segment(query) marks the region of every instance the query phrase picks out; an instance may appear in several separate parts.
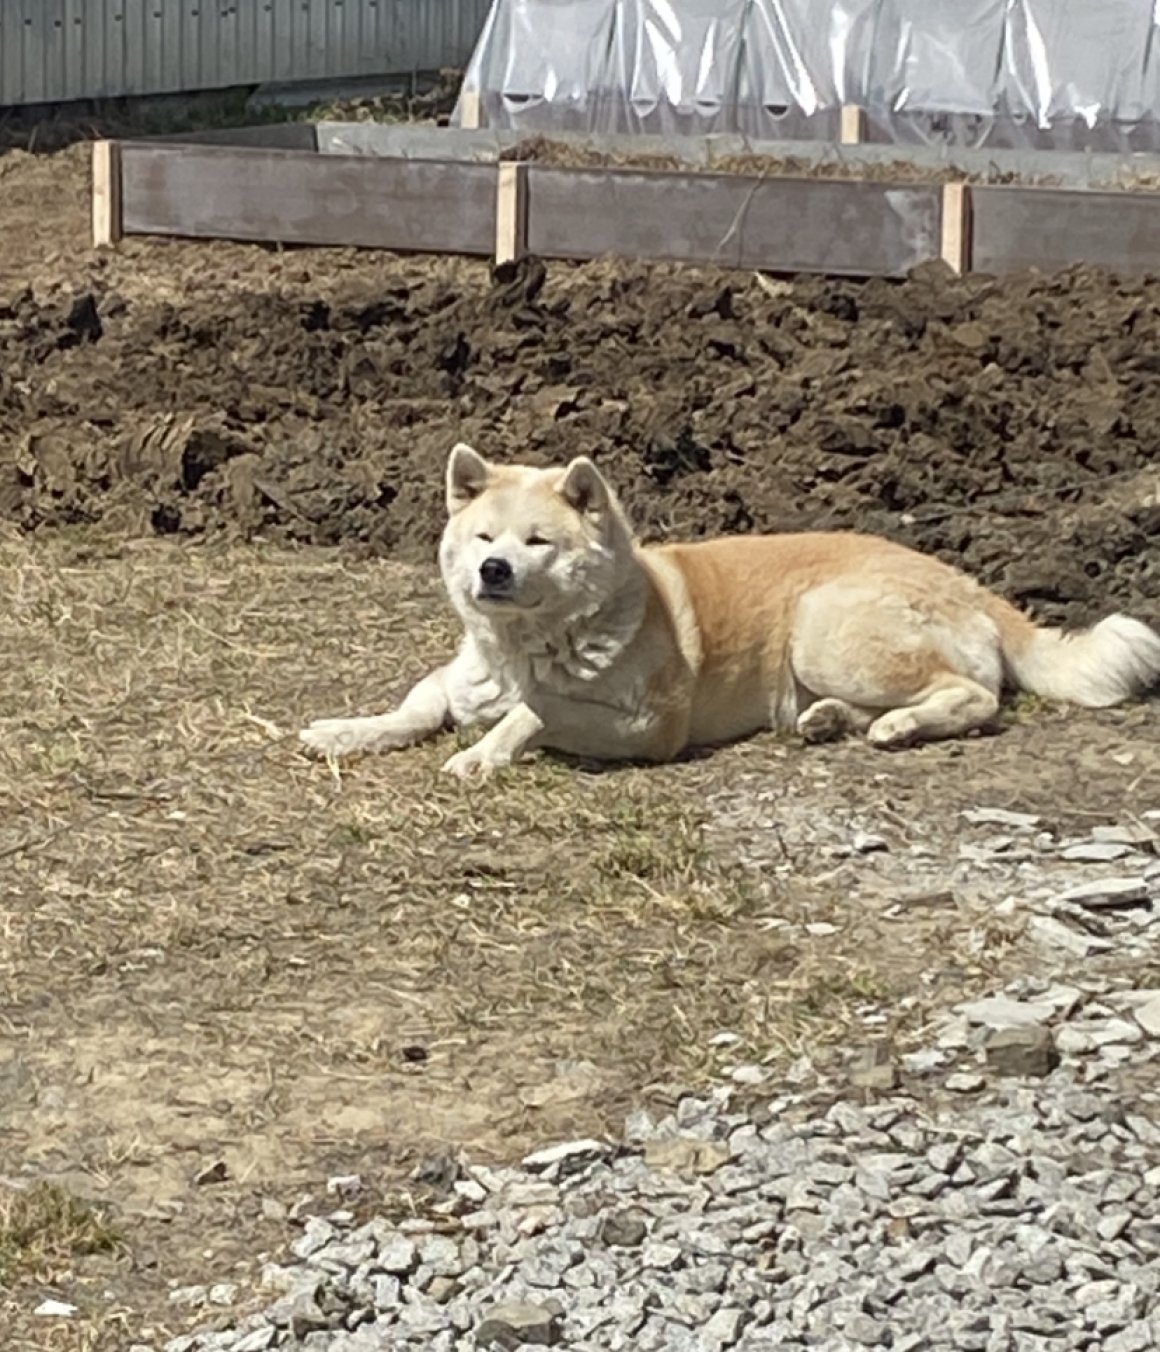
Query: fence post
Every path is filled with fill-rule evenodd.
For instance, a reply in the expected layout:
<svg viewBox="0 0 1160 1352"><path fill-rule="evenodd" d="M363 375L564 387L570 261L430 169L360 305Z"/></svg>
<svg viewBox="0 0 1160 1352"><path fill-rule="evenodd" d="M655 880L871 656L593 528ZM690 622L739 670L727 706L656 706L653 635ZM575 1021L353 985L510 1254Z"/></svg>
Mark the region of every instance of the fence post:
<svg viewBox="0 0 1160 1352"><path fill-rule="evenodd" d="M94 247L111 246L117 244L122 237L123 229L122 213L121 150L119 143L109 140L96 140L92 148L92 242Z"/></svg>
<svg viewBox="0 0 1160 1352"><path fill-rule="evenodd" d="M499 265L517 260L527 253L527 166L525 162L499 161L497 168L495 263Z"/></svg>
<svg viewBox="0 0 1160 1352"><path fill-rule="evenodd" d="M944 184L942 190L941 257L957 274L969 271L971 264L970 231L970 190L964 182L949 182Z"/></svg>
<svg viewBox="0 0 1160 1352"><path fill-rule="evenodd" d="M865 137L865 122L863 110L855 105L842 105L840 109L839 136L839 142L843 145L857 145L862 143Z"/></svg>
<svg viewBox="0 0 1160 1352"><path fill-rule="evenodd" d="M464 90L459 93L459 127L464 130L477 130L481 128L482 122L482 112L480 95L478 90Z"/></svg>

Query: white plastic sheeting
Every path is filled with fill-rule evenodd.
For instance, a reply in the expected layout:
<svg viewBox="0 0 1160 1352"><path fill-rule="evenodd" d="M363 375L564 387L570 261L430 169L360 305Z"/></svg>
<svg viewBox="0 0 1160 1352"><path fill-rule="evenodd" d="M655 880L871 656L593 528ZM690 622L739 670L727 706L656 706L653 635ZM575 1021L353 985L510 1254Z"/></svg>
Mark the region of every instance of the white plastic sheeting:
<svg viewBox="0 0 1160 1352"><path fill-rule="evenodd" d="M462 125L477 113L483 125L532 133L571 130L630 134L739 132L754 138L832 138L844 103L864 109L870 140L1104 149L1160 147L1159 0L495 0L467 72L458 118Z"/></svg>

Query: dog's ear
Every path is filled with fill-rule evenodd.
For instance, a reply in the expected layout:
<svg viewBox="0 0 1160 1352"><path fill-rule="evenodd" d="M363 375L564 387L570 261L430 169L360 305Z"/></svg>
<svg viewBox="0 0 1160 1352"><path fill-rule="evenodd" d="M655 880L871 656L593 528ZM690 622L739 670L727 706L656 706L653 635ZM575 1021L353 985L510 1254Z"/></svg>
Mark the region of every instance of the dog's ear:
<svg viewBox="0 0 1160 1352"><path fill-rule="evenodd" d="M582 515L599 515L609 508L612 498L611 489L593 462L588 457L577 457L570 462L564 474L559 490L567 502Z"/></svg>
<svg viewBox="0 0 1160 1352"><path fill-rule="evenodd" d="M453 514L467 505L485 489L490 473L489 465L473 448L465 443L457 443L451 451L446 470L446 501L448 513Z"/></svg>

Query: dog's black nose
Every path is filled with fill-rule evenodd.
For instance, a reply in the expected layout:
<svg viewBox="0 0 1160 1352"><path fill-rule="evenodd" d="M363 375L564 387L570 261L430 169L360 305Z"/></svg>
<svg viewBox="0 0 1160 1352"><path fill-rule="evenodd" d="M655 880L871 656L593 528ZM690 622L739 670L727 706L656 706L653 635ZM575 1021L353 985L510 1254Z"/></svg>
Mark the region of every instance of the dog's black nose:
<svg viewBox="0 0 1160 1352"><path fill-rule="evenodd" d="M480 566L480 576L485 585L492 588L502 588L510 585L513 580L513 569L507 560L496 557L487 557Z"/></svg>

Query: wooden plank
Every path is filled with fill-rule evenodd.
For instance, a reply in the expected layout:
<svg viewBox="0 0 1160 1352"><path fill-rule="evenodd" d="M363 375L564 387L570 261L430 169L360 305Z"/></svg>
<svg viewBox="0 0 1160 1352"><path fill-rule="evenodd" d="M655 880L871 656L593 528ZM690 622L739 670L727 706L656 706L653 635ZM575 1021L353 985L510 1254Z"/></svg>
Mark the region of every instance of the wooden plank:
<svg viewBox="0 0 1160 1352"><path fill-rule="evenodd" d="M373 247L406 251L491 255L496 241L496 174L495 165L325 156L306 152L248 148L127 143L122 146L123 232L300 244Z"/></svg>
<svg viewBox="0 0 1160 1352"><path fill-rule="evenodd" d="M92 145L92 241L95 248L115 245L122 238L122 160L120 143L108 140L97 140Z"/></svg>
<svg viewBox="0 0 1160 1352"><path fill-rule="evenodd" d="M970 191L963 182L947 182L942 188L941 256L948 265L960 274L969 270L971 266L970 247Z"/></svg>
<svg viewBox="0 0 1160 1352"><path fill-rule="evenodd" d="M976 271L1004 273L1030 268L1052 271L1083 263L1131 275L1160 270L1160 193L1106 192L1027 187L981 186L972 189L972 266Z"/></svg>
<svg viewBox="0 0 1160 1352"><path fill-rule="evenodd" d="M527 253L527 163L507 161L497 165L497 189L495 261L497 265L517 260Z"/></svg>
<svg viewBox="0 0 1160 1352"><path fill-rule="evenodd" d="M840 110L839 133L839 143L843 145L859 145L865 140L865 116L863 110L855 105L842 105Z"/></svg>
<svg viewBox="0 0 1160 1352"><path fill-rule="evenodd" d="M861 276L898 274L941 254L941 190L939 184L894 186L883 183L663 171L552 168L528 165L528 250L538 256L582 259L603 256L712 264L728 267Z"/></svg>

